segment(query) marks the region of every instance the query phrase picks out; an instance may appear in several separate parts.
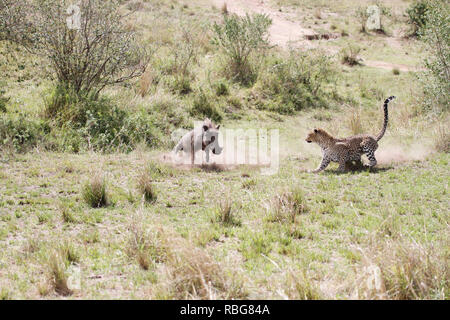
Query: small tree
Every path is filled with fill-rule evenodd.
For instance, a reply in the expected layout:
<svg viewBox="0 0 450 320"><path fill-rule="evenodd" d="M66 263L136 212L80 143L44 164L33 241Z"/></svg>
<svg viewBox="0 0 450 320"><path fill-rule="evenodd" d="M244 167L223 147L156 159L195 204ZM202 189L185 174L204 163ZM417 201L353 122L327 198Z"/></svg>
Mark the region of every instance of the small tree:
<svg viewBox="0 0 450 320"><path fill-rule="evenodd" d="M411 5L406 11L407 14L409 19L409 23L411 24L412 28L412 35L417 36L419 35L419 30L426 26L426 15L429 7L428 2L430 1L426 0L418 0L411 4Z"/></svg>
<svg viewBox="0 0 450 320"><path fill-rule="evenodd" d="M87 0L80 1L76 7L79 12L79 24L71 26L66 19L72 14L69 9L71 4L70 0L0 0L0 38L17 42L25 47L30 51L45 57L50 61L59 83L67 86L76 93L86 92L98 94L105 86L119 83L143 75L148 60L145 51L137 43L134 32L125 27L123 19L118 10L119 1Z"/></svg>
<svg viewBox="0 0 450 320"><path fill-rule="evenodd" d="M427 44L431 56L425 60L425 64L427 71L421 79L427 99L426 104L429 107L439 112L443 110L448 112L450 104L448 97L450 96L450 21L448 17L450 16L450 5L445 2L434 1L436 2L430 2L426 17L427 22L425 26L420 32L421 37Z"/></svg>
<svg viewBox="0 0 450 320"><path fill-rule="evenodd" d="M233 14L231 15L224 15L224 23L220 25L215 23L213 27L215 34L215 42L224 52L230 62L231 76L236 78L239 82L249 83L249 76L252 72L250 61L250 56L254 53L268 47L268 29L272 22L268 16L263 14L255 14L251 16L247 14L243 17Z"/></svg>

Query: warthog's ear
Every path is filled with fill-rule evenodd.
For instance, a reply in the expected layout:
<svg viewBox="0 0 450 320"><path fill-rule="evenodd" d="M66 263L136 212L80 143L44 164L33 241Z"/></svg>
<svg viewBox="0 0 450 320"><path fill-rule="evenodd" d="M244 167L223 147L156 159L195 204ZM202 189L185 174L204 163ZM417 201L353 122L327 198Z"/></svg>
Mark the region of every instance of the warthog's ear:
<svg viewBox="0 0 450 320"><path fill-rule="evenodd" d="M219 130L220 126L220 124L215 128L218 130Z"/></svg>
<svg viewBox="0 0 450 320"><path fill-rule="evenodd" d="M204 132L208 131L209 127L205 125L203 125L203 131L206 131Z"/></svg>

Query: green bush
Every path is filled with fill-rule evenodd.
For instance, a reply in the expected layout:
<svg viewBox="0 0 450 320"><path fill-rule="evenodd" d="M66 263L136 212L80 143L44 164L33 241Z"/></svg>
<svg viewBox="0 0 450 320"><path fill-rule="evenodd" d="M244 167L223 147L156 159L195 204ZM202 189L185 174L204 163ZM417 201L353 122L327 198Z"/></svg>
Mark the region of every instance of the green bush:
<svg viewBox="0 0 450 320"><path fill-rule="evenodd" d="M450 4L447 2L434 1L429 3L429 8L426 15L426 24L420 32L421 37L428 47L428 57L425 61L426 72L418 75L423 87L425 96L424 105L425 109L438 114L444 111L448 111L450 106L450 101L448 98L450 94L450 21L448 17L450 16Z"/></svg>
<svg viewBox="0 0 450 320"><path fill-rule="evenodd" d="M224 23L220 25L215 22L213 28L215 34L214 41L223 51L228 59L227 64L228 76L233 79L245 85L252 84L256 79L256 70L251 64L251 56L268 47L268 29L272 22L268 16L263 14L255 14L251 16L247 14L243 17L233 14L224 16Z"/></svg>
<svg viewBox="0 0 450 320"><path fill-rule="evenodd" d="M412 27L412 35L417 36L419 35L419 30L425 27L427 20L426 16L429 9L429 0L419 0L412 3L410 7L406 9L407 16L408 14L409 22Z"/></svg>
<svg viewBox="0 0 450 320"><path fill-rule="evenodd" d="M5 92L0 90L0 111L1 113L5 113L7 112L6 105L9 100L10 99L3 96L4 93Z"/></svg>
<svg viewBox="0 0 450 320"><path fill-rule="evenodd" d="M190 111L192 116L197 116L202 118L207 117L214 121L218 121L222 120L222 115L220 111L213 104L210 98L201 88L198 93L194 98L193 105Z"/></svg>
<svg viewBox="0 0 450 320"><path fill-rule="evenodd" d="M229 89L227 83L223 81L220 81L216 83L214 87L215 88L215 92L217 96L225 96L229 95Z"/></svg>
<svg viewBox="0 0 450 320"><path fill-rule="evenodd" d="M268 101L266 103L271 109L281 113L289 114L302 109L310 107L321 107L325 106L326 96L325 87L333 78L335 73L330 59L326 55L319 51L302 52L298 51L291 51L287 58L277 57L273 62L269 63L265 72L260 78L258 85L258 89Z"/></svg>
<svg viewBox="0 0 450 320"><path fill-rule="evenodd" d="M106 152L119 151L131 151L139 142L144 142L150 147L161 146L163 138L173 128L184 122L182 115L174 110L163 102L158 102L149 110L142 108L133 112L128 112L120 108L110 99L104 96L98 97L88 94L78 94L63 86L57 86L46 100L45 117L49 119L53 125L51 134L48 138L49 145L56 150L77 152L81 150L93 150Z"/></svg>
<svg viewBox="0 0 450 320"><path fill-rule="evenodd" d="M37 120L30 120L28 116L20 115L17 117L11 117L5 114L0 117L0 147L8 147L19 152L24 152L29 150L38 145L39 142L43 140L44 135L50 131L48 125L45 121Z"/></svg>

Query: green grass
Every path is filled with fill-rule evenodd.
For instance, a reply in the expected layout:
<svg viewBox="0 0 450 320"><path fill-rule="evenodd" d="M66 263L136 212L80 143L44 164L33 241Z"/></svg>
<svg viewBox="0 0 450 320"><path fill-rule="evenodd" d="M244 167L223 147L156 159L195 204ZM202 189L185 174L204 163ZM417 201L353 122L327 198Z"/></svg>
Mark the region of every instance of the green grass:
<svg viewBox="0 0 450 320"><path fill-rule="evenodd" d="M159 288L167 283L163 271L166 263L156 259L159 266L152 277L146 277L144 271L150 269L149 262L128 254L127 222L134 211L141 211L142 217L139 223L142 229L166 228L179 237L204 248L213 261L219 264L225 274L236 274L250 279L244 286L252 293L260 298L281 297L275 288L279 286L291 297L315 297L316 288L322 281L337 290L335 296L319 291L321 297L348 297L349 280L357 281L354 265L364 264L359 259L360 252L372 252L374 245L386 240L405 246L413 241L424 247L431 245L445 256L446 222L448 218L448 171L444 170L450 159L448 154L437 154L424 161L382 166L377 171L336 174L332 168L319 176L303 172L297 168L309 165L296 159L283 159L279 173L273 176L264 176L255 171L250 174L258 183L250 188L242 188L244 168L219 172L197 171L184 171L176 175L165 175L164 179L154 182L159 191L157 200L151 207L129 202L125 190L135 189L135 179L142 167L154 162L154 156L146 154L114 155L77 155L44 153L19 155L14 160L1 163L1 171L7 178L1 188L2 217L11 217L0 222L0 229L4 235L0 241L2 261L9 261L2 268L6 275L2 280L2 287L6 287L12 298L36 298L40 272L46 268L40 261L62 238L72 245L64 251L68 261L78 261L83 265L81 294L84 298L133 297L155 298L147 288ZM108 172L111 196L116 202L114 207L91 209L82 199L80 177L87 177L93 164L101 164L103 171ZM293 220L267 222L267 207L277 194L274 190L285 188L287 180L292 188L301 187L302 194L294 197L308 208ZM221 204L217 194L227 194L233 201L232 214L239 217L239 223L227 224L228 204ZM316 284L304 283L305 279L291 279L287 270L309 266L307 279L313 278ZM71 202L70 211L80 219L76 224L61 219L61 201ZM24 239L39 239L40 246L23 256ZM436 297L445 298L448 285L443 281L440 288L432 288ZM55 261L51 270L56 276L61 276L60 262ZM205 208L218 207L217 220L211 220L211 215ZM155 257L150 245L144 245L146 254ZM73 172L65 170L67 161L72 162ZM225 216L224 226L212 227ZM40 175L29 175L30 170L38 168ZM265 278L274 276L275 283L266 283ZM334 273L330 267L330 260L335 261L333 267L340 272ZM45 181L48 187L34 189ZM100 215L97 220L91 216L98 211ZM443 264L446 260L438 260L435 264ZM205 237L205 230L214 230ZM123 163L127 163L127 171L123 170ZM12 246L20 250L6 250ZM147 266L140 271L139 264ZM16 276L24 280L16 282ZM64 290L64 282L58 284ZM22 196L24 200L14 201Z"/></svg>

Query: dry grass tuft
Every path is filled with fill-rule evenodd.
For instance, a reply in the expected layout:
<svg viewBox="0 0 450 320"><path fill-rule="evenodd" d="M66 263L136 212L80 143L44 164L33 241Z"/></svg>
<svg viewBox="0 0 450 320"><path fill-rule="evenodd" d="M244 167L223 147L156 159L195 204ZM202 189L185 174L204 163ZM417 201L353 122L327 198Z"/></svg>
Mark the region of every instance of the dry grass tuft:
<svg viewBox="0 0 450 320"><path fill-rule="evenodd" d="M287 294L290 299L299 300L319 300L323 298L318 287L307 275L305 271L301 271L295 272L291 271L288 273L286 286L287 288Z"/></svg>
<svg viewBox="0 0 450 320"><path fill-rule="evenodd" d="M364 128L363 128L360 115L360 111L355 109L351 112L348 122L349 126L350 129L352 134L355 135L360 134L364 132Z"/></svg>
<svg viewBox="0 0 450 320"><path fill-rule="evenodd" d="M308 207L307 207L303 192L300 188L295 188L290 191L286 191L279 194L274 197L271 202L271 213L269 217L269 221L274 222L290 222L294 223L297 215L304 213L308 211Z"/></svg>
<svg viewBox="0 0 450 320"><path fill-rule="evenodd" d="M109 205L109 199L108 195L106 191L106 182L103 176L99 174L95 174L92 178L91 181L87 181L84 185L82 190L82 194L83 198L88 205L95 208L105 207Z"/></svg>
<svg viewBox="0 0 450 320"><path fill-rule="evenodd" d="M436 131L434 144L435 148L438 152L442 152L449 153L450 151L450 133L445 125L439 124L437 127Z"/></svg>
<svg viewBox="0 0 450 320"><path fill-rule="evenodd" d="M227 276L222 268L201 248L194 247L181 238L176 238L170 240L171 246L171 252L169 260L170 267L168 270L170 278L170 285L173 298L178 299L205 299L209 300L218 299L240 299L244 298L248 295L243 289L241 284Z"/></svg>
<svg viewBox="0 0 450 320"><path fill-rule="evenodd" d="M150 174L146 171L142 171L138 178L138 189L144 200L148 203L153 203L157 200L157 196L154 186L153 188L152 180Z"/></svg>
<svg viewBox="0 0 450 320"><path fill-rule="evenodd" d="M153 81L153 76L150 70L148 68L145 73L141 76L139 83L139 85L138 94L142 97L144 97L149 93L151 85L152 85Z"/></svg>
<svg viewBox="0 0 450 320"><path fill-rule="evenodd" d="M314 17L320 20L324 17L322 17L322 13L320 9L320 8L317 8L314 12Z"/></svg>
<svg viewBox="0 0 450 320"><path fill-rule="evenodd" d="M61 204L60 206L60 210L62 218L65 223L76 223L77 221L77 220L70 208L66 205L65 204Z"/></svg>
<svg viewBox="0 0 450 320"><path fill-rule="evenodd" d="M127 252L130 257L135 257L142 269L147 270L159 263L163 262L167 260L168 244L165 242L166 238L162 236L162 230L153 228L145 229L145 223L142 209L139 209L133 216L128 229L130 234L127 248Z"/></svg>
<svg viewBox="0 0 450 320"><path fill-rule="evenodd" d="M221 11L223 15L228 15L229 11L228 13L227 3L225 2L224 2L221 8Z"/></svg>
<svg viewBox="0 0 450 320"><path fill-rule="evenodd" d="M65 296L71 295L73 292L68 286L68 278L66 272L67 265L67 261L64 256L63 256L58 252L54 252L50 257L48 261L48 268L50 276L49 277L49 282L51 286L55 291L58 294ZM42 294L44 294L44 290L42 288ZM40 286L40 287L45 288L45 286Z"/></svg>
<svg viewBox="0 0 450 320"><path fill-rule="evenodd" d="M236 218L234 213L233 210L233 202L231 199L227 198L223 200L222 200L216 210L215 221L225 225L237 226L241 226L241 222Z"/></svg>
<svg viewBox="0 0 450 320"><path fill-rule="evenodd" d="M428 246L424 246L414 242L387 241L383 238L373 242L372 246L367 250L362 250L364 258L363 264L359 266L358 273L360 276L357 280L358 283L356 287L358 291L355 295L360 298L367 299L397 299L401 300L420 299L449 299L449 291L448 291L450 275L448 265L449 257L448 252L441 250L435 250L439 247Z"/></svg>

